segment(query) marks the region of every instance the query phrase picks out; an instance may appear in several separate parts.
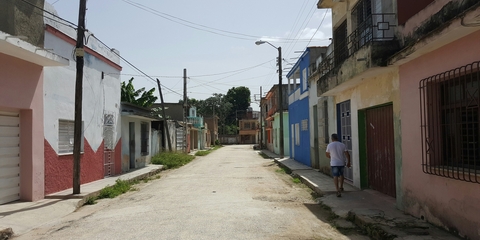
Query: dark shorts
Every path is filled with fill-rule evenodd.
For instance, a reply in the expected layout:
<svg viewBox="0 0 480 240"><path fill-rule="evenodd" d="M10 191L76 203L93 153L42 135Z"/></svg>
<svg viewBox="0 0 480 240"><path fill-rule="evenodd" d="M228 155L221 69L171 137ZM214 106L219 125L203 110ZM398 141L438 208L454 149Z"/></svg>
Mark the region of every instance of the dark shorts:
<svg viewBox="0 0 480 240"><path fill-rule="evenodd" d="M332 175L335 177L343 176L344 168L344 166L331 166L332 171Z"/></svg>

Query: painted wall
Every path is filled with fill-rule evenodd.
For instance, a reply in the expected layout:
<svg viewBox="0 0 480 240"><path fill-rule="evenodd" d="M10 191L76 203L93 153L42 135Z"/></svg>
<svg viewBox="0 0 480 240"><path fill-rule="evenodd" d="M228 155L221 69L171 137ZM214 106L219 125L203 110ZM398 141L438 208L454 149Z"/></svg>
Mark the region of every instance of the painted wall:
<svg viewBox="0 0 480 240"><path fill-rule="evenodd" d="M359 85L342 92L334 96L334 105L331 110L329 108L329 134L337 132L337 119L336 104L349 100L351 101L351 119L352 141L352 150L351 157L353 172L353 185L359 188L361 187L360 177L359 138L358 111L364 109L388 103L393 103L394 118L395 146L395 155L397 172L396 176L397 190L397 203L399 203L401 198L400 188L402 159L401 154L400 113L399 84L398 69L391 67L390 72L367 79L363 79Z"/></svg>
<svg viewBox="0 0 480 240"><path fill-rule="evenodd" d="M122 173L130 171L130 148L129 141L130 143L129 132L129 123L134 121L135 125L135 168L140 168L145 166L151 162L151 138L150 140L151 132L151 120L143 117L137 116L122 116L121 125L122 126L121 137L123 139L121 147L121 151L122 155L121 160L121 169ZM148 147L148 155L142 156L141 151L141 122L148 122L148 128L147 136L149 136Z"/></svg>
<svg viewBox="0 0 480 240"><path fill-rule="evenodd" d="M312 166L310 158L310 138L309 107L309 103L308 92L303 95L303 99L298 100L294 102L289 105L289 133L290 139L289 143L290 153L295 153L290 155L291 158L308 166ZM298 124L300 126L298 127L299 133L299 145L297 145L296 134L297 128L294 126ZM306 119L306 128L305 130L303 124ZM296 90L300 91L301 89Z"/></svg>
<svg viewBox="0 0 480 240"><path fill-rule="evenodd" d="M272 131L277 132L277 136L273 135L273 152L277 154L280 154L280 125L280 121L279 114L275 112L274 116L273 127ZM283 126L284 136L284 156L290 156L289 143L290 138L289 131L289 114L286 110L283 113L283 122L284 128Z"/></svg>
<svg viewBox="0 0 480 240"><path fill-rule="evenodd" d="M2 69L8 69L8 71L0 71L0 111L20 111L20 124L21 128L20 133L20 162L21 166L20 175L20 200L33 201L43 199L44 195L44 153L43 137L44 133L43 126L43 67L35 64L31 63L6 55L0 53L0 65Z"/></svg>
<svg viewBox="0 0 480 240"><path fill-rule="evenodd" d="M421 165L422 161L422 155L420 129L420 103L418 86L421 79L435 75L480 60L480 49L472 46L478 46L480 37L480 31L452 43L403 65L399 67L400 75L401 105L402 121L403 172L403 180L402 189L405 194L403 203L405 211L419 218L423 216L428 221L447 228L457 229L461 235L465 235L472 239L480 239L480 214L480 208L478 204L480 197L479 185L436 176L423 173Z"/></svg>
<svg viewBox="0 0 480 240"><path fill-rule="evenodd" d="M119 174L121 161L118 157L120 152L119 146L121 117L119 117L120 101L120 75L121 69L119 65L120 59L116 54L92 37L87 36L89 40L85 48L83 87L83 105L84 151L82 158L87 159L82 162L81 182L86 183L104 178L104 148L113 149L115 153L115 174ZM74 120L75 102L76 62L73 57L72 52L75 47L76 31L70 28L45 18L46 27L45 38L45 48L50 49L55 53L70 60L70 66L53 68L49 67L45 68L44 79L44 114L46 174L45 188L47 194L63 190L72 187L72 172L70 171L73 160L73 154L58 154L59 132L58 128L59 120ZM107 114L113 116L113 125L109 131L105 131L104 121ZM45 8L55 11L50 5L46 3Z"/></svg>

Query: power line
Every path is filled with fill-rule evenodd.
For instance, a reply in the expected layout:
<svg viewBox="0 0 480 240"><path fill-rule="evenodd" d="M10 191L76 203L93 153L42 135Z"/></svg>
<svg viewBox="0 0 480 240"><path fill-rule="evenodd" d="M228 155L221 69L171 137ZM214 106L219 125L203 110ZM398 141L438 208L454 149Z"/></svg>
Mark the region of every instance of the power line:
<svg viewBox="0 0 480 240"><path fill-rule="evenodd" d="M324 21L329 10L330 9L326 9L323 17L318 27L315 32L312 36L312 37L308 43L307 44L307 48L308 46L315 35L318 31L318 30L322 25Z"/></svg>
<svg viewBox="0 0 480 240"><path fill-rule="evenodd" d="M35 8L40 10L51 15L60 19L72 25L77 27L77 25L76 24L69 21L60 17L55 14L45 10L44 8L41 8L25 0L20 0L23 2L29 5L34 7Z"/></svg>
<svg viewBox="0 0 480 240"><path fill-rule="evenodd" d="M199 24L159 11L152 8L136 2L129 0L122 0L122 1L135 7L143 10L158 16L165 19L187 27L202 31L208 32L214 34L227 37L250 41L255 40L262 38L261 36L258 36L240 33L229 31L211 27L205 25ZM283 42L296 41L294 42L301 41L308 41L308 39L300 39L278 38L274 38ZM239 36L230 36L232 35L237 35ZM221 34L225 32L227 34ZM231 35L226 35L230 33ZM322 40L321 38L317 40Z"/></svg>
<svg viewBox="0 0 480 240"><path fill-rule="evenodd" d="M156 83L156 80L155 80L137 67L131 63L111 48L95 36L96 35L91 34L91 36L95 38L97 41L101 43L124 61L136 70L141 73L149 79L155 83ZM177 92L171 89L164 85L161 86L172 92L177 94L178 95L183 96L183 94Z"/></svg>

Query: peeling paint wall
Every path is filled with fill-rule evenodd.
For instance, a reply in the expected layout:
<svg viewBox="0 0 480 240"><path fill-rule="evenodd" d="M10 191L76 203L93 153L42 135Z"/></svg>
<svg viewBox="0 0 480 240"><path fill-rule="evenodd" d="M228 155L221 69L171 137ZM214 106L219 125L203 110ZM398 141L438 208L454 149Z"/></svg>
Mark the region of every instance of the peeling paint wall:
<svg viewBox="0 0 480 240"><path fill-rule="evenodd" d="M359 147L359 140L358 111L364 109L390 103L393 104L394 117L395 147L395 155L397 170L396 174L397 196L397 203L401 197L400 189L401 178L401 164L402 160L401 153L400 116L399 85L398 69L392 68L386 73L380 74L374 77L366 78L356 85L346 90L341 91L333 96L333 106L329 106L329 133L337 133L337 121L336 104L349 100L351 101L351 108L352 120L351 124L352 132L352 166L354 174L353 183L356 187L360 188L360 170Z"/></svg>
<svg viewBox="0 0 480 240"><path fill-rule="evenodd" d="M423 217L428 221L472 239L480 239L480 205L480 193L478 184L464 182L452 179L440 177L423 173L422 168L422 154L420 128L420 99L418 87L421 79L431 76L480 60L480 50L477 46L480 38L480 30L463 38L422 56L399 67L400 75L401 107L402 119L403 171L403 180L402 189L405 194L403 204L406 212L418 218Z"/></svg>

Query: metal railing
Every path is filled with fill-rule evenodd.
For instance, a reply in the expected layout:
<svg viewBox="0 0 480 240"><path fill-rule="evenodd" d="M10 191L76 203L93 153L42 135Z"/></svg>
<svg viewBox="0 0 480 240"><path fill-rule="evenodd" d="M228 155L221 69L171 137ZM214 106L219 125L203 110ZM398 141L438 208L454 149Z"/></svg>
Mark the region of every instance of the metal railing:
<svg viewBox="0 0 480 240"><path fill-rule="evenodd" d="M422 169L424 173L474 183L480 183L480 61L432 76L421 80L419 84L420 96L421 133L422 153Z"/></svg>
<svg viewBox="0 0 480 240"><path fill-rule="evenodd" d="M396 14L392 13L383 13L379 14L372 14L362 23L343 41L337 41L337 45L330 54L325 57L318 67L317 70L321 78L325 76L338 66L342 64L345 60L364 46L371 42L390 41L395 39L395 24Z"/></svg>

